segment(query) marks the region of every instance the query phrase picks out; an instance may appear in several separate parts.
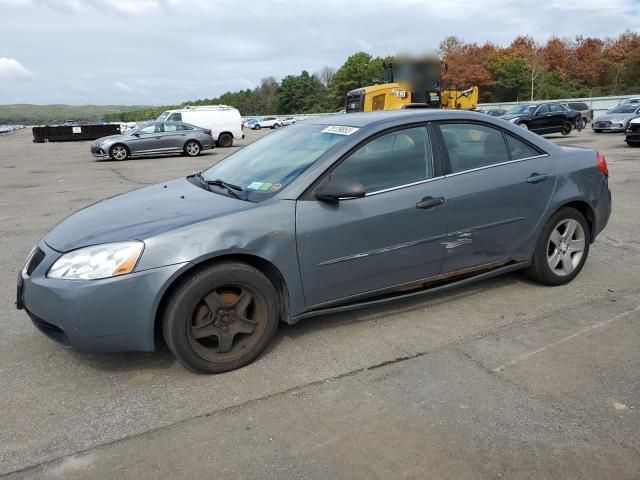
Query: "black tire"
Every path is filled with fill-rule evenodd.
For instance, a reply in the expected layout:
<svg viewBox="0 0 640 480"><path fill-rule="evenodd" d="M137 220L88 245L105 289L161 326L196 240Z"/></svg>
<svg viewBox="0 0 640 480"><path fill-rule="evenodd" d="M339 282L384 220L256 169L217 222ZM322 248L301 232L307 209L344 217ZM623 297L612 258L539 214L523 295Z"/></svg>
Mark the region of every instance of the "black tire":
<svg viewBox="0 0 640 480"><path fill-rule="evenodd" d="M280 124L276 123L270 128L274 129L278 129L280 126Z"/></svg>
<svg viewBox="0 0 640 480"><path fill-rule="evenodd" d="M221 133L218 138L217 142L220 147L227 148L232 146L233 144L233 136L229 133Z"/></svg>
<svg viewBox="0 0 640 480"><path fill-rule="evenodd" d="M109 150L109 155L112 160L121 161L127 160L130 155L130 151L126 145L118 143L115 143ZM122 153L120 152L124 152L124 156Z"/></svg>
<svg viewBox="0 0 640 480"><path fill-rule="evenodd" d="M594 127L593 131L596 133L600 133L603 131L600 129L595 129Z"/></svg>
<svg viewBox="0 0 640 480"><path fill-rule="evenodd" d="M256 124L254 128L254 130L260 130L261 128L262 127L258 124Z"/></svg>
<svg viewBox="0 0 640 480"><path fill-rule="evenodd" d="M563 207L553 214L547 222L541 232L536 245L531 264L527 271L528 276L533 280L546 285L554 286L566 284L573 280L581 271L588 256L590 243L590 232L588 223L582 213L570 207ZM562 222L575 221L581 226L584 245L579 259L574 256L579 252L570 252L568 257L573 262L571 266L572 271L568 273L557 274L558 270L564 270L564 261L560 259L560 263L556 264L557 270L551 268L550 263L555 255L551 253L557 251L559 257L563 257L560 247L554 249L551 237ZM579 237L577 227L575 235ZM565 252L568 247L565 243ZM574 243L578 240L570 240Z"/></svg>
<svg viewBox="0 0 640 480"><path fill-rule="evenodd" d="M636 141L626 140L626 143L631 147L636 147L640 146L640 142Z"/></svg>
<svg viewBox="0 0 640 480"><path fill-rule="evenodd" d="M571 122L567 121L566 120L563 124L562 128L561 133L563 136L566 136L570 134L572 130L572 126Z"/></svg>
<svg viewBox="0 0 640 480"><path fill-rule="evenodd" d="M586 127L588 123L587 119L586 118L582 118L581 123L581 129L587 128Z"/></svg>
<svg viewBox="0 0 640 480"><path fill-rule="evenodd" d="M183 152L186 156L195 157L201 154L202 148L201 144L195 140L190 140L185 143L183 148Z"/></svg>
<svg viewBox="0 0 640 480"><path fill-rule="evenodd" d="M181 363L191 370L204 373L223 373L249 364L265 349L275 334L279 323L278 296L274 287L265 275L258 270L246 264L237 262L224 262L200 271L179 286L170 296L162 321L164 338L169 348ZM245 294L250 294L250 303L238 307ZM237 330L247 325L255 325L252 332ZM230 350L223 346L223 338L232 338L227 344ZM237 314L236 308L243 308L243 313ZM213 314L212 304L218 307ZM231 300L226 299L231 295Z"/></svg>

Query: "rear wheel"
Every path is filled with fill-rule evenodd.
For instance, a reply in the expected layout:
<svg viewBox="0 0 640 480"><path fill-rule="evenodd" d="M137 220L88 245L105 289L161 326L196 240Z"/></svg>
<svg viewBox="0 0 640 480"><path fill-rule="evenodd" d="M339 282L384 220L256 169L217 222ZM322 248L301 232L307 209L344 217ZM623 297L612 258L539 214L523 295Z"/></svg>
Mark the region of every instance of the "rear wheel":
<svg viewBox="0 0 640 480"><path fill-rule="evenodd" d="M590 238L590 231L585 218L580 212L572 208L564 207L555 213L549 220L540 234L533 257L532 264L528 271L528 275L534 280L547 285L560 285L568 283L575 278L583 267L589 252Z"/></svg>
<svg viewBox="0 0 640 480"><path fill-rule="evenodd" d="M595 129L594 127L593 131L596 133L600 133L603 131L600 129Z"/></svg>
<svg viewBox="0 0 640 480"><path fill-rule="evenodd" d="M184 152L187 156L194 157L199 155L201 151L201 147L199 143L195 140L191 140L184 144Z"/></svg>
<svg viewBox="0 0 640 480"><path fill-rule="evenodd" d="M278 129L280 126L280 124L276 123L272 126L272 129Z"/></svg>
<svg viewBox="0 0 640 480"><path fill-rule="evenodd" d="M571 122L567 121L566 120L563 124L561 132L561 134L565 136L569 135L572 129L572 127Z"/></svg>
<svg viewBox="0 0 640 480"><path fill-rule="evenodd" d="M225 262L201 271L184 283L170 298L163 320L163 335L168 346L181 363L192 370L207 373L220 373L239 368L251 362L263 351L275 334L279 320L277 294L273 286L266 276L256 269L243 263Z"/></svg>
<svg viewBox="0 0 640 480"><path fill-rule="evenodd" d="M588 122L586 118L582 118L581 123L581 129L587 128L586 127L588 123Z"/></svg>
<svg viewBox="0 0 640 480"><path fill-rule="evenodd" d="M233 138L231 134L227 133L221 133L218 138L218 142L217 142L220 147L227 148L232 146L233 142Z"/></svg>
<svg viewBox="0 0 640 480"><path fill-rule="evenodd" d="M632 141L628 140L625 142L631 147L636 147L640 146L640 142L636 141Z"/></svg>
<svg viewBox="0 0 640 480"><path fill-rule="evenodd" d="M258 130L262 128L261 127L259 124L257 124L254 126L254 130Z"/></svg>
<svg viewBox="0 0 640 480"><path fill-rule="evenodd" d="M109 153L110 157L114 160L121 161L125 160L129 157L130 153L128 149L125 145L119 144L115 144L110 148Z"/></svg>

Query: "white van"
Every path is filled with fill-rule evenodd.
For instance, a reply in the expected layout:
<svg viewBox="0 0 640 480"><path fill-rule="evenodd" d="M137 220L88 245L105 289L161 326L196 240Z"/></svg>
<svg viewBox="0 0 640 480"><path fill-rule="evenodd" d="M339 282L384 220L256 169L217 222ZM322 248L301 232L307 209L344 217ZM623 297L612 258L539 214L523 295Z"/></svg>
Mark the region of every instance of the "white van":
<svg viewBox="0 0 640 480"><path fill-rule="evenodd" d="M236 108L224 105L211 105L209 106L189 106L179 109L164 111L157 119L157 121L179 121L210 130L217 145L221 147L231 147L234 139L240 139L244 138L240 113Z"/></svg>

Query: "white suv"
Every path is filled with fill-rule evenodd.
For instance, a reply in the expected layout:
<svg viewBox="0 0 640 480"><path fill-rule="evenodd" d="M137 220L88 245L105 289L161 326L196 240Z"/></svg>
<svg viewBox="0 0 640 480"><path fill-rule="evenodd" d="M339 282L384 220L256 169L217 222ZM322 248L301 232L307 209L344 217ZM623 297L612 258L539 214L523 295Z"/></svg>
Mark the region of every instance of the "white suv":
<svg viewBox="0 0 640 480"><path fill-rule="evenodd" d="M276 129L282 126L282 121L278 117L272 116L268 116L270 117L265 117L253 124L251 128L255 130L262 128L269 128Z"/></svg>

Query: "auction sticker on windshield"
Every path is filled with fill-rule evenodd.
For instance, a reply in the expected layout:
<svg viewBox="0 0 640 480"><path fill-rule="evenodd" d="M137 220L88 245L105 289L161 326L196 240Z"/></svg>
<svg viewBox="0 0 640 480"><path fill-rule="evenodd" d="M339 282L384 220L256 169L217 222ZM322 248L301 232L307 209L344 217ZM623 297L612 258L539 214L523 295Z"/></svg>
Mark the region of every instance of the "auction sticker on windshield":
<svg viewBox="0 0 640 480"><path fill-rule="evenodd" d="M328 126L320 132L324 133L328 133L340 135L350 135L360 129L356 127L344 126Z"/></svg>

